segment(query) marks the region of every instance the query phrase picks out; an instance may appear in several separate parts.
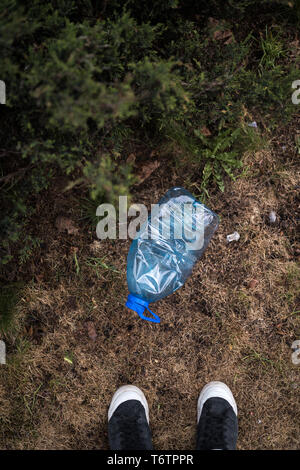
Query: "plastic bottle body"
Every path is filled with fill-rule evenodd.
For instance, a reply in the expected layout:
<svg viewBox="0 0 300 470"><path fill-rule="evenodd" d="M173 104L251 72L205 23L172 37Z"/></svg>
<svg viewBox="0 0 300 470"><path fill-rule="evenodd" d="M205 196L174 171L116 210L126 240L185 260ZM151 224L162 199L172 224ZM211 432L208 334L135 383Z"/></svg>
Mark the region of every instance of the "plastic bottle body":
<svg viewBox="0 0 300 470"><path fill-rule="evenodd" d="M172 293L182 286L191 273L195 262L201 257L218 226L218 216L204 205L199 202L184 188L177 187L169 190L158 203L155 213L151 213L148 219L136 236L132 243L128 254L127 271L127 279L129 291L132 295L149 303L159 300Z"/></svg>

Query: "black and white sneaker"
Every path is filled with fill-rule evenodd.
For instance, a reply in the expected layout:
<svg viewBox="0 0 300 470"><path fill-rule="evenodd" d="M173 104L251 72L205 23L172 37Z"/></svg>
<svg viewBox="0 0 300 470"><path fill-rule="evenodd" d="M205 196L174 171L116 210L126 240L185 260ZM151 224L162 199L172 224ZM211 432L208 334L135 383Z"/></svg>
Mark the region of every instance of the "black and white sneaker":
<svg viewBox="0 0 300 470"><path fill-rule="evenodd" d="M108 412L108 429L109 443L111 450L153 450L152 443L151 432L149 426L149 410L146 398L143 393L138 387L131 385L125 385L118 389L113 396Z"/></svg>
<svg viewBox="0 0 300 470"><path fill-rule="evenodd" d="M237 406L231 391L228 386L221 382L215 381L207 384L202 390L199 396L197 408L197 450L235 450L238 433Z"/></svg>

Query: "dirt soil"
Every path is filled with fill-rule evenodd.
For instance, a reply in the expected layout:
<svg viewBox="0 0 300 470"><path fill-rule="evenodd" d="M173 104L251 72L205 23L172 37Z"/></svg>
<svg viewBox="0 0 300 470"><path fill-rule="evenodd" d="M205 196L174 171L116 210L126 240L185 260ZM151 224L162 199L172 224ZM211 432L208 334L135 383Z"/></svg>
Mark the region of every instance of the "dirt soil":
<svg viewBox="0 0 300 470"><path fill-rule="evenodd" d="M296 224L299 220L299 167L293 139L297 128L295 121L281 134L273 138L270 149L245 155L245 172L235 181L226 180L225 193L213 192L207 203L221 218L220 226L205 254L184 286L174 294L153 305L153 310L161 317L161 324L146 323L124 306L127 295L126 259L131 240L97 241L95 230L80 219L81 211L80 200L76 192L62 193L65 182L59 179L54 188L46 193L39 203L33 229L44 242L38 255L26 269L30 279L17 308L17 328L6 337L8 364L0 368L1 449L108 449L107 412L112 395L118 386L129 383L139 386L144 392L149 404L154 447L158 449L191 449L195 448L196 404L200 390L210 380L222 380L233 390L238 407L239 428L238 449L299 449L300 393L299 365L292 364L292 342L300 338L299 282L300 276L299 262L300 246L296 239ZM164 162L135 190L132 202L154 203L172 186L186 186L184 171L172 164ZM68 217L79 230L59 230L56 221L58 216ZM226 235L236 230L240 233L240 241L226 244ZM274 224L269 223L268 214L273 209L278 217ZM201 174L195 174L194 183L201 183ZM198 191L191 184L187 189Z"/></svg>

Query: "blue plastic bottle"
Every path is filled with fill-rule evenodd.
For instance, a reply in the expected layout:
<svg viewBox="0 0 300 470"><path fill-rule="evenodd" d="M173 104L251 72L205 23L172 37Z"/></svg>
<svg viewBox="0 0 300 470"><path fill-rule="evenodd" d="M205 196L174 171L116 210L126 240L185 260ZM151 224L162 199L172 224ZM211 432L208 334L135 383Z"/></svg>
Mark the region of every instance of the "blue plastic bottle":
<svg viewBox="0 0 300 470"><path fill-rule="evenodd" d="M130 293L127 299L126 306L138 313L141 318L152 322L159 323L161 319L149 309L148 305L167 296L182 286L191 273L194 264L201 257L218 226L218 216L204 205L195 199L190 192L180 187L174 187L167 192L152 211L146 222L137 234L130 247L127 260L127 280ZM148 317L144 315L145 308L151 313L152 317Z"/></svg>

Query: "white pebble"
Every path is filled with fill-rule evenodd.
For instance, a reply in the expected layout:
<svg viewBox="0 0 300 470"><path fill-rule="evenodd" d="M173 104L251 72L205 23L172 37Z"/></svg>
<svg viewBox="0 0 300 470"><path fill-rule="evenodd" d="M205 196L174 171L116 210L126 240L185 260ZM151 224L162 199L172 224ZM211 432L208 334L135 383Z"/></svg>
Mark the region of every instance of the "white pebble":
<svg viewBox="0 0 300 470"><path fill-rule="evenodd" d="M269 214L269 219L270 223L275 223L277 218L276 213L273 211L272 210Z"/></svg>
<svg viewBox="0 0 300 470"><path fill-rule="evenodd" d="M254 122L248 123L249 128L250 127L257 128L258 127L256 121L252 121Z"/></svg>
<svg viewBox="0 0 300 470"><path fill-rule="evenodd" d="M236 230L234 233L227 235L227 242L229 243L233 241L238 241L240 239L240 235Z"/></svg>

